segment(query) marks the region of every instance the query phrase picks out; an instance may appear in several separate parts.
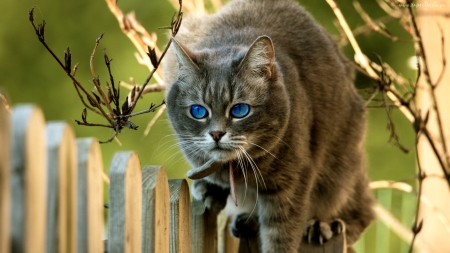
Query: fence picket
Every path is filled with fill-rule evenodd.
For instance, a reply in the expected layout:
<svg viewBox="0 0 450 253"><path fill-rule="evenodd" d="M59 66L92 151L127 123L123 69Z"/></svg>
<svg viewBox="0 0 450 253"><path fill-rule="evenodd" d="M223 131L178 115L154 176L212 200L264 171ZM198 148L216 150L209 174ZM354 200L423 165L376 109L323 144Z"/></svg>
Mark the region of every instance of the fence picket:
<svg viewBox="0 0 450 253"><path fill-rule="evenodd" d="M189 190L187 182L185 179L169 179L170 201L170 223L170 253L190 253L191 251L190 244L191 240L190 229L190 201Z"/></svg>
<svg viewBox="0 0 450 253"><path fill-rule="evenodd" d="M109 214L108 253L137 253L141 252L141 233L142 191L142 180L140 164L137 155L133 152L117 152L112 159L109 172L110 174Z"/></svg>
<svg viewBox="0 0 450 253"><path fill-rule="evenodd" d="M9 236L10 226L11 202L11 192L10 169L10 119L9 121L10 115L5 107L4 102L0 97L0 252L10 252L10 240ZM1 89L0 92L1 95Z"/></svg>
<svg viewBox="0 0 450 253"><path fill-rule="evenodd" d="M77 139L78 171L78 193L77 197L78 201L77 224L78 222L77 243L77 252L82 253L96 253L104 251L103 234L104 222L103 207L103 180L102 178L103 164L99 142L92 138L81 138Z"/></svg>
<svg viewBox="0 0 450 253"><path fill-rule="evenodd" d="M222 210L219 214L217 218L217 225L218 247L218 253L238 252L240 241L239 239L230 234L231 228L231 217L228 217L225 210Z"/></svg>
<svg viewBox="0 0 450 253"><path fill-rule="evenodd" d="M203 201L193 200L191 203L191 234L196 236L192 236L191 248L191 252L200 253L213 253L217 252L217 215L211 213L204 205Z"/></svg>
<svg viewBox="0 0 450 253"><path fill-rule="evenodd" d="M75 136L71 127L63 122L51 122L46 125L47 161L48 161L47 182L47 218L46 241L46 253L52 253L61 252L76 253L76 188L77 170L75 142Z"/></svg>
<svg viewBox="0 0 450 253"><path fill-rule="evenodd" d="M145 166L142 170L142 188L143 192L142 211L142 252L151 253L169 253L169 246L170 220L168 214L170 213L169 192L169 186L166 172L162 166Z"/></svg>
<svg viewBox="0 0 450 253"><path fill-rule="evenodd" d="M14 107L12 117L12 206L13 211L11 215L12 219L11 227L12 252L25 252L42 253L45 251L46 205L46 165L47 161L45 151L45 127L44 118L41 110L31 105L23 105Z"/></svg>

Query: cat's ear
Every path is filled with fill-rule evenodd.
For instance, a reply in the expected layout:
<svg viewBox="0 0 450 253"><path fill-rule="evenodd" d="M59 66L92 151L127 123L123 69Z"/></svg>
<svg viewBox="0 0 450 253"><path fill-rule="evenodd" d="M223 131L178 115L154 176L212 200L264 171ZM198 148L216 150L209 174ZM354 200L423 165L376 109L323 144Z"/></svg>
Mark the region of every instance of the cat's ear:
<svg viewBox="0 0 450 253"><path fill-rule="evenodd" d="M184 46L174 38L172 36L171 40L172 40L173 49L174 49L177 60L180 67L184 67L190 70L195 70L195 71L199 70L199 68L192 59L195 57L194 53Z"/></svg>
<svg viewBox="0 0 450 253"><path fill-rule="evenodd" d="M274 68L275 54L273 44L271 39L267 36L260 36L253 42L244 58L239 66L240 70L244 69L258 75L265 76L269 78L273 76L274 72Z"/></svg>

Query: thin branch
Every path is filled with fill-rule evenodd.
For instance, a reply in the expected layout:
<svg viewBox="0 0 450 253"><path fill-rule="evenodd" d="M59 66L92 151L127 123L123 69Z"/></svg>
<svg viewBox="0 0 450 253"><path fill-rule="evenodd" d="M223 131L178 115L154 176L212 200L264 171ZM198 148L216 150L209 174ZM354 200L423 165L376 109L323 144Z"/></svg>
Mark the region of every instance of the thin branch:
<svg viewBox="0 0 450 253"><path fill-rule="evenodd" d="M394 36L383 26L379 24L384 24L381 22L377 22L371 19L369 15L365 12L361 5L358 1L353 1L353 5L355 9L359 14L360 16L367 24L370 27L375 31L386 37L394 42L398 41L405 42L410 42L413 40L409 39L401 38Z"/></svg>
<svg viewBox="0 0 450 253"><path fill-rule="evenodd" d="M152 119L148 124L144 132L145 137L148 134L153 126L156 122L161 116L166 109L166 105L162 105L164 106L161 106L155 115Z"/></svg>
<svg viewBox="0 0 450 253"><path fill-rule="evenodd" d="M420 207L423 187L422 186L423 180L425 177L425 173L422 169L419 154L419 152L416 152L416 156L418 169L418 189L417 200L415 217L413 226L412 231L413 232L413 236L411 240L410 247L408 251L408 253L412 253L413 251L414 245L417 235L421 230L423 225L423 219L419 221L420 211Z"/></svg>
<svg viewBox="0 0 450 253"><path fill-rule="evenodd" d="M437 26L438 25L440 31L441 37L441 48L442 64L442 68L440 73L435 83L432 84L432 86L436 89L439 84L440 84L445 72L447 65L445 50L445 42L444 33L442 28L438 22Z"/></svg>

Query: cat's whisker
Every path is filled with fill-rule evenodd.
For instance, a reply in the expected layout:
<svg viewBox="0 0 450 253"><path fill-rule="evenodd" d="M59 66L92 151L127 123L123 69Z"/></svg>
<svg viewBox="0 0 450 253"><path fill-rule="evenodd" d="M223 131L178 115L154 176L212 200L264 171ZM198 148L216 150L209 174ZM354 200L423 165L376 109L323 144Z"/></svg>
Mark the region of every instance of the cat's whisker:
<svg viewBox="0 0 450 253"><path fill-rule="evenodd" d="M253 159L243 147L239 148L242 150L244 155L245 155L251 166L253 171L254 171L255 175L255 177L260 177L261 180L263 184L265 189L267 189L264 179L261 172L260 172L259 168L256 163Z"/></svg>
<svg viewBox="0 0 450 253"><path fill-rule="evenodd" d="M161 153L165 155L168 151L174 148L176 148L183 144L188 144L188 145L192 143L189 141L180 141L182 142L177 142L173 144L161 151ZM169 142L165 142L164 144L166 144L171 141L167 141ZM164 156L163 158L165 158Z"/></svg>
<svg viewBox="0 0 450 253"><path fill-rule="evenodd" d="M248 142L248 143L257 147L263 150L269 154L276 159L279 160L276 156L266 149L259 145L251 142Z"/></svg>
<svg viewBox="0 0 450 253"><path fill-rule="evenodd" d="M283 139L276 135L275 134L267 133L267 135L269 135L277 139L278 139L278 141L282 143L291 149L292 149L292 147L286 143Z"/></svg>
<svg viewBox="0 0 450 253"><path fill-rule="evenodd" d="M176 152L172 154L168 157L167 158L163 157L164 161L163 159L163 164L168 161L174 157L178 156L178 155L182 154L182 150L177 150ZM184 158L183 156L180 157L176 160L171 162L176 163L178 162Z"/></svg>
<svg viewBox="0 0 450 253"><path fill-rule="evenodd" d="M256 198L254 206L251 212L246 221L247 222L248 220L253 214L255 212L259 197L259 189L258 176L256 172L255 171L254 165L252 163L253 159L250 158L249 155L243 147L239 147L239 150L240 149L242 154L246 157L249 162L251 168L255 176L256 194ZM264 184L265 186L265 183Z"/></svg>
<svg viewBox="0 0 450 253"><path fill-rule="evenodd" d="M164 150L163 152L166 153L171 149L179 146L180 145L186 145L193 146L193 148L191 149L189 149L188 155L190 155L198 153L202 153L201 150L202 149L201 146L197 145L193 145L191 144L196 144L196 142L191 140L184 140L171 145ZM165 161L169 160L176 155L177 155L183 151L180 149L178 149L175 153L166 158L165 157ZM178 159L177 160L176 162L183 159L183 157L182 157Z"/></svg>
<svg viewBox="0 0 450 253"><path fill-rule="evenodd" d="M243 174L244 180L245 189L244 194L243 203L242 201L243 205L245 202L247 191L248 184L247 177L247 173L246 175L247 170L244 168L243 157L242 159L240 152L239 154L239 149L235 149L238 162L238 166L241 167L241 170Z"/></svg>

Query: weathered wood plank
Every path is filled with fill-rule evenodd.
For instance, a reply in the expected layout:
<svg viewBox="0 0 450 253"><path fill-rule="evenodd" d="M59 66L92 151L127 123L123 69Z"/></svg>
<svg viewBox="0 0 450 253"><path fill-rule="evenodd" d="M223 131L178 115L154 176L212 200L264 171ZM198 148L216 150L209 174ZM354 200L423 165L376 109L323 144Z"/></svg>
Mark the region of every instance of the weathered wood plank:
<svg viewBox="0 0 450 253"><path fill-rule="evenodd" d="M47 163L45 139L45 127L44 118L41 110L31 105L23 105L14 107L12 117L12 184L12 221L11 225L12 245L12 252L24 252L43 253L45 249L46 207L46 167Z"/></svg>
<svg viewBox="0 0 450 253"><path fill-rule="evenodd" d="M190 201L189 190L187 182L185 179L169 179L170 201L170 205L171 209L170 214L171 215L170 222L170 253L190 253L191 251L190 244L191 240L190 227Z"/></svg>
<svg viewBox="0 0 450 253"><path fill-rule="evenodd" d="M239 238L234 237L231 233L230 231L231 222L231 218L227 216L225 209L218 214L217 219L217 225L218 247L218 253L237 253L239 248Z"/></svg>
<svg viewBox="0 0 450 253"><path fill-rule="evenodd" d="M345 253L347 252L344 233L334 237L329 241L328 241L322 245L316 244L309 244L305 242L302 243L300 249L299 248L299 253Z"/></svg>
<svg viewBox="0 0 450 253"><path fill-rule="evenodd" d="M133 152L117 152L112 159L109 172L110 176L109 212L108 253L137 253L141 252L141 220L142 204L142 179L140 165L137 155Z"/></svg>
<svg viewBox="0 0 450 253"><path fill-rule="evenodd" d="M0 99L0 252L10 252L10 226L11 204L11 183L10 179L11 175L10 150L10 114L6 107L5 102L1 96ZM0 95L2 92L0 89Z"/></svg>
<svg viewBox="0 0 450 253"><path fill-rule="evenodd" d="M202 201L196 200L194 199L191 203L191 232L192 236L191 241L191 252L200 253L216 253L218 248L217 235L217 215L213 214L207 209Z"/></svg>
<svg viewBox="0 0 450 253"><path fill-rule="evenodd" d="M47 217L46 240L46 253L53 253L60 252L75 253L76 251L76 190L77 168L76 158L75 135L71 127L63 122L51 122L46 125L47 160L48 162L47 179Z"/></svg>
<svg viewBox="0 0 450 253"><path fill-rule="evenodd" d="M77 139L78 167L78 208L78 214L77 253L96 253L104 251L103 234L104 222L103 187L103 181L102 177L103 169L103 164L100 146L97 140L90 138L82 138Z"/></svg>
<svg viewBox="0 0 450 253"><path fill-rule="evenodd" d="M169 253L169 248L170 221L169 217L170 209L169 195L170 197L168 179L165 170L162 166L144 166L142 173L142 188L143 192L142 215L142 252L151 253Z"/></svg>
<svg viewBox="0 0 450 253"><path fill-rule="evenodd" d="M225 235L226 251L224 252L238 252L240 243L240 240L232 235L230 231L231 231L231 222L229 219L226 225Z"/></svg>
<svg viewBox="0 0 450 253"><path fill-rule="evenodd" d="M347 253L344 233L334 237L329 241L321 245L315 243L309 244L305 241L302 242L301 246L298 251L300 253ZM260 249L260 241L259 236L251 238L240 238L239 250L237 251L240 253L257 253L261 252Z"/></svg>

